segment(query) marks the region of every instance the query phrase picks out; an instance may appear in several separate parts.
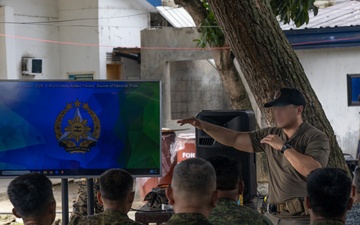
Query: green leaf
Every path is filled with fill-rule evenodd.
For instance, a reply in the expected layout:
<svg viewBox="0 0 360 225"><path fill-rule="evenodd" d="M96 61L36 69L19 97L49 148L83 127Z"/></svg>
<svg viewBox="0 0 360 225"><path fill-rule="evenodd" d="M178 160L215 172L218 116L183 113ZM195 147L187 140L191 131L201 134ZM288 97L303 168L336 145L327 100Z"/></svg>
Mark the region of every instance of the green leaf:
<svg viewBox="0 0 360 225"><path fill-rule="evenodd" d="M270 5L274 14L279 17L281 22L286 23L284 24L289 23L293 21L297 27L309 22L309 12L313 10L314 16L316 16L318 12L318 8L314 5L315 0L270 0Z"/></svg>
<svg viewBox="0 0 360 225"><path fill-rule="evenodd" d="M314 4L315 0L269 0L273 12L280 20L282 22L286 24L293 21L296 26L299 27L306 23L306 25L309 21L309 12L312 11L315 17L318 13L318 8ZM207 18L201 22L200 26L201 30L201 37L193 41L197 42L197 46L204 48L207 46L214 47L219 47L223 46L225 42L225 38L223 32L217 24L216 18L212 11L211 11L207 0L200 0L204 8L208 11Z"/></svg>

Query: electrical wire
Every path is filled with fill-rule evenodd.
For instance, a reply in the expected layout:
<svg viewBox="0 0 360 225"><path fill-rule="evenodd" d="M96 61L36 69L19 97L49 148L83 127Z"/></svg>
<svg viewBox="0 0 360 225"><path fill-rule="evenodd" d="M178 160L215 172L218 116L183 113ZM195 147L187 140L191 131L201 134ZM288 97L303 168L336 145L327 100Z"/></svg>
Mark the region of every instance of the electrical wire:
<svg viewBox="0 0 360 225"><path fill-rule="evenodd" d="M10 35L0 33L0 37L18 39L48 43L66 45L83 46L94 47L113 48L117 48L122 46L104 45L99 44L83 43L75 42L59 41L43 39L29 37ZM155 46L141 47L135 46L133 47L124 47L127 48L139 48L145 50L196 50L200 51L209 50L226 50L231 48L229 47L209 47L205 48L195 47L171 47ZM356 37L347 38L343 38L327 40L314 41L310 42L304 42L292 43L291 46L309 45L327 43L346 41L355 41L360 40L360 36L354 36Z"/></svg>

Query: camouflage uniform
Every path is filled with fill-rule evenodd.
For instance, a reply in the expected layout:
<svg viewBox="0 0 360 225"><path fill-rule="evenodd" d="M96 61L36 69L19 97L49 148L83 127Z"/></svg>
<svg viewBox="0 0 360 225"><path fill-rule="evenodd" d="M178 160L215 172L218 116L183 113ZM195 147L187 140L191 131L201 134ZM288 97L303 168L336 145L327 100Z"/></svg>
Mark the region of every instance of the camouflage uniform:
<svg viewBox="0 0 360 225"><path fill-rule="evenodd" d="M315 221L312 223L310 224L313 225L345 225L342 221L338 220L319 220Z"/></svg>
<svg viewBox="0 0 360 225"><path fill-rule="evenodd" d="M167 223L164 224L168 225L212 225L207 218L203 215L199 213L180 213L178 214L174 214Z"/></svg>
<svg viewBox="0 0 360 225"><path fill-rule="evenodd" d="M252 209L248 207L238 205L234 200L228 199L219 199L208 220L215 225L233 224L246 225L272 225L271 221L263 215Z"/></svg>
<svg viewBox="0 0 360 225"><path fill-rule="evenodd" d="M70 221L69 225L141 225L141 224L134 221L129 218L126 214L119 211L108 209L102 213L83 217L76 216Z"/></svg>
<svg viewBox="0 0 360 225"><path fill-rule="evenodd" d="M347 212L346 223L346 225L358 225L360 222L360 203L355 203L352 207L352 209Z"/></svg>

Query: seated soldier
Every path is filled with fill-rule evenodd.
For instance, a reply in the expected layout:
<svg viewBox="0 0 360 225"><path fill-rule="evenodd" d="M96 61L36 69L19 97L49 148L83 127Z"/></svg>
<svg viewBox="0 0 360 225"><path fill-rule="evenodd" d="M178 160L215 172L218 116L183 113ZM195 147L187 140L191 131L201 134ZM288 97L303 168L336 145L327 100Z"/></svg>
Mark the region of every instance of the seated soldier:
<svg viewBox="0 0 360 225"><path fill-rule="evenodd" d="M56 202L53 195L52 184L51 182L45 175L36 173L30 173L28 174L22 175L14 179L9 185L7 191L8 196L10 200L14 207L12 211L15 216L22 219L25 225L51 225L55 219L56 211Z"/></svg>
<svg viewBox="0 0 360 225"><path fill-rule="evenodd" d="M352 196L354 204L352 208L348 211L346 221L346 225L356 225L360 224L360 167L357 167L354 171L353 183L352 188Z"/></svg>
<svg viewBox="0 0 360 225"><path fill-rule="evenodd" d="M305 199L305 202L309 210L311 225L344 225L346 217L347 210L351 209L353 201L350 197L351 189L351 180L345 171L337 168L320 168L311 172L307 179L307 195Z"/></svg>
<svg viewBox="0 0 360 225"><path fill-rule="evenodd" d="M106 171L100 176L99 180L100 190L97 194L98 201L104 206L104 212L95 215L91 215L83 217L76 216L69 224L90 225L136 225L140 224L130 219L127 214L131 208L132 204L134 200L133 182L133 178L130 173L124 170L120 169L111 169Z"/></svg>
<svg viewBox="0 0 360 225"><path fill-rule="evenodd" d="M171 185L167 188L166 193L169 203L173 206L174 214L166 224L173 225L180 225L184 224L189 225L195 224L208 225L212 224L207 219L215 205L217 196L216 187L216 177L215 172L210 163L202 159L196 158L192 158L180 162L175 168L173 174Z"/></svg>
<svg viewBox="0 0 360 225"><path fill-rule="evenodd" d="M244 188L244 184L241 179L241 171L236 161L221 156L217 156L208 159L214 168L216 173L216 182L218 193L218 199L215 207L210 215L209 219L212 224L217 225L230 224L247 225L272 225L271 221L263 215L252 209L248 207L239 205L237 203L239 199L239 195L243 193Z"/></svg>

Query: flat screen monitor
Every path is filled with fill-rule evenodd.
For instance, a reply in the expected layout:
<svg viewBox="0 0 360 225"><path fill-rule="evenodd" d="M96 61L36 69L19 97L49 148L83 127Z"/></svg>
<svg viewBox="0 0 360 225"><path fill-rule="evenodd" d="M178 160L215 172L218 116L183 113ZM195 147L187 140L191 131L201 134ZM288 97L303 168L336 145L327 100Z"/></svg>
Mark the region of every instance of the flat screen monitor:
<svg viewBox="0 0 360 225"><path fill-rule="evenodd" d="M37 81L1 80L0 85L0 178L8 178L31 172L42 173L51 177L96 177L108 169L113 168L123 168L135 176L160 176L161 166L161 120L160 116L161 108L161 81Z"/></svg>

